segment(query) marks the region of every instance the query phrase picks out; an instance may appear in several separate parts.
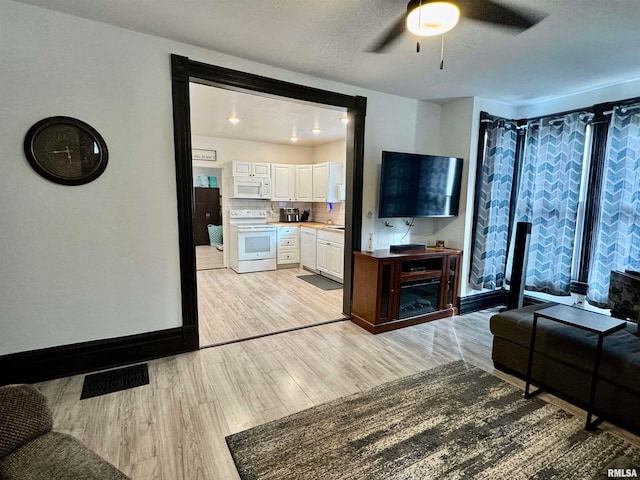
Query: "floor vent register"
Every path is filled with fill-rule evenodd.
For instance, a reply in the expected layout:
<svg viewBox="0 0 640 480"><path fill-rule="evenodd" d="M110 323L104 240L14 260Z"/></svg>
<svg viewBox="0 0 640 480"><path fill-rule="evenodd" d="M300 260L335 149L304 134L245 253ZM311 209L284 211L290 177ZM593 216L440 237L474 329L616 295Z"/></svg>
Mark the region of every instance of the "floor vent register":
<svg viewBox="0 0 640 480"><path fill-rule="evenodd" d="M80 399L86 399L149 384L148 365L145 363L114 370L88 375L85 378Z"/></svg>

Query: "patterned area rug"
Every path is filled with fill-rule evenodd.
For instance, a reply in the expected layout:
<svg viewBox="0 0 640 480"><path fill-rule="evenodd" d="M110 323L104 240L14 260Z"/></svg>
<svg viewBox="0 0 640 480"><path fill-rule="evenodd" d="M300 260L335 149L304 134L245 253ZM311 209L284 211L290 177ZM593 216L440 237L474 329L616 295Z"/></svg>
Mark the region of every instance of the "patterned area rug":
<svg viewBox="0 0 640 480"><path fill-rule="evenodd" d="M478 479L577 479L606 478L606 468L621 462L625 465L640 465L640 450L604 431L587 432L583 429L584 421L538 399L524 400L521 391L492 375L459 361L382 385L371 390L333 401L230 436L226 440L242 479Z"/></svg>

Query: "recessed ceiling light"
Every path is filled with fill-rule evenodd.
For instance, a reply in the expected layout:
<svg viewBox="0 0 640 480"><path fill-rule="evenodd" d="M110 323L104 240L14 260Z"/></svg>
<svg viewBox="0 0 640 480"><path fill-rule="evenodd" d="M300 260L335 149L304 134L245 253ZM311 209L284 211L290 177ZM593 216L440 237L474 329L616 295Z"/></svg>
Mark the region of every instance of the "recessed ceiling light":
<svg viewBox="0 0 640 480"><path fill-rule="evenodd" d="M234 114L232 116L228 117L228 121L233 124L235 125L239 123L241 119Z"/></svg>
<svg viewBox="0 0 640 480"><path fill-rule="evenodd" d="M340 120L343 124L348 124L349 122L349 117L345 115L346 116L341 117Z"/></svg>
<svg viewBox="0 0 640 480"><path fill-rule="evenodd" d="M311 132L316 135L320 133L321 133L321 129L317 127L315 127L311 129Z"/></svg>
<svg viewBox="0 0 640 480"><path fill-rule="evenodd" d="M294 143L298 141L298 137L294 134L289 137L290 141Z"/></svg>

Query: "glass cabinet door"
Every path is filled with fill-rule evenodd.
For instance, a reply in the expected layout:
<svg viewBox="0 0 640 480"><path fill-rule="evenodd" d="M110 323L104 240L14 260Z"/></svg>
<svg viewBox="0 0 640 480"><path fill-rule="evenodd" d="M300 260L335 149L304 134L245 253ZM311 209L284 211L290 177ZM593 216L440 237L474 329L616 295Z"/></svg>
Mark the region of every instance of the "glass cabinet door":
<svg viewBox="0 0 640 480"><path fill-rule="evenodd" d="M383 321L391 318L392 314L391 308L392 308L394 292L393 289L393 263L389 262L382 262L380 266L381 271L380 272L381 283L380 292L380 311L378 317L380 321Z"/></svg>
<svg viewBox="0 0 640 480"><path fill-rule="evenodd" d="M448 304L455 305L457 299L454 298L455 293L456 289L457 278L456 274L457 270L458 256L449 256L449 266L447 290L446 303Z"/></svg>

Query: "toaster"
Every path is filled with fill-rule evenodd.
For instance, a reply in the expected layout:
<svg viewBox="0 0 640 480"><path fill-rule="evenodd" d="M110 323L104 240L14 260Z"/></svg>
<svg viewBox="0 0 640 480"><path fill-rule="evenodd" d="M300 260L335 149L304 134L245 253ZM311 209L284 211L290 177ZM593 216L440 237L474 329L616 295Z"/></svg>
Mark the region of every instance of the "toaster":
<svg viewBox="0 0 640 480"><path fill-rule="evenodd" d="M297 208L280 208L280 222L299 222L300 218L299 209Z"/></svg>

